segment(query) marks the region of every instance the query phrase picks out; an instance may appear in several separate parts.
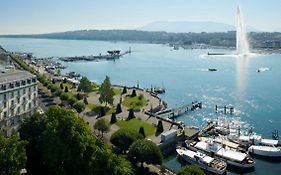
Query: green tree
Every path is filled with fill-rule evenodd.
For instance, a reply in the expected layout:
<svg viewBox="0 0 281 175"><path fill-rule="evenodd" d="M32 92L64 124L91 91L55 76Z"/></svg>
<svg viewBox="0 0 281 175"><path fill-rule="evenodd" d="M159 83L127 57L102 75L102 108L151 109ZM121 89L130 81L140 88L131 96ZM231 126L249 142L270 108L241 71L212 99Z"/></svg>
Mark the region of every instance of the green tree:
<svg viewBox="0 0 281 175"><path fill-rule="evenodd" d="M88 102L87 97L85 95L83 101L87 106Z"/></svg>
<svg viewBox="0 0 281 175"><path fill-rule="evenodd" d="M102 142L96 140L88 126L83 119L76 117L74 112L69 109L52 106L46 113L46 115L41 115L37 114L31 117L26 119L19 130L21 139L28 141L28 145L26 146L27 160L26 167L29 175L48 175L52 174L57 175L91 175L95 174L104 175L123 175L121 174L129 175L133 175L134 173L133 169L129 161L119 156L112 153L111 149Z"/></svg>
<svg viewBox="0 0 281 175"><path fill-rule="evenodd" d="M185 166L179 169L178 174L179 175L205 175L205 173L196 165L189 165Z"/></svg>
<svg viewBox="0 0 281 175"><path fill-rule="evenodd" d="M117 122L116 113L112 113L111 117L110 124L113 124Z"/></svg>
<svg viewBox="0 0 281 175"><path fill-rule="evenodd" d="M79 113L81 113L85 108L85 104L82 102L80 101L78 101L73 104L73 108Z"/></svg>
<svg viewBox="0 0 281 175"><path fill-rule="evenodd" d="M101 117L105 116L106 112L105 110L106 110L104 106L100 106L99 109L99 117Z"/></svg>
<svg viewBox="0 0 281 175"><path fill-rule="evenodd" d="M102 137L104 132L108 132L110 130L110 126L107 119L103 118L99 119L98 119L94 125L94 129L95 129L99 130L102 134Z"/></svg>
<svg viewBox="0 0 281 175"><path fill-rule="evenodd" d="M77 100L82 100L83 99L83 95L79 93L77 93L76 96Z"/></svg>
<svg viewBox="0 0 281 175"><path fill-rule="evenodd" d="M161 152L159 148L156 144L151 141L147 140L137 140L130 146L128 156L133 160L138 161L136 162L141 162L142 166L145 161L148 164L157 164L161 165L163 160L163 157Z"/></svg>
<svg viewBox="0 0 281 175"><path fill-rule="evenodd" d="M81 81L80 79L80 85L79 83L78 89L86 93L88 93L92 92L92 84L88 79L87 77L82 77Z"/></svg>
<svg viewBox="0 0 281 175"><path fill-rule="evenodd" d="M118 102L116 109L116 114L118 114L122 112L121 104L119 103Z"/></svg>
<svg viewBox="0 0 281 175"><path fill-rule="evenodd" d="M126 128L122 128L113 133L110 139L110 142L115 146L120 149L124 154L126 150L127 151L133 142L139 139L143 139L143 136L136 131L131 129Z"/></svg>
<svg viewBox="0 0 281 175"><path fill-rule="evenodd" d="M140 133L143 137L144 139L146 137L144 127L141 126L139 129L139 135Z"/></svg>
<svg viewBox="0 0 281 175"><path fill-rule="evenodd" d="M163 124L162 120L159 120L157 126L156 133L158 133L158 134L163 132L164 131Z"/></svg>
<svg viewBox="0 0 281 175"><path fill-rule="evenodd" d="M112 87L111 86L110 79L107 75L105 79L103 82L100 87L99 91L100 95L99 99L100 103L105 103L105 105L106 107L108 103L112 105L113 105L114 97L113 99L114 95L114 92Z"/></svg>
<svg viewBox="0 0 281 175"><path fill-rule="evenodd" d="M25 168L27 158L26 155L25 151L25 147L27 143L26 141L20 141L18 136L14 135L9 138L5 137L0 131L0 174L3 175L19 175L21 169Z"/></svg>
<svg viewBox="0 0 281 175"><path fill-rule="evenodd" d="M52 84L55 84L55 80L53 78L52 80Z"/></svg>
<svg viewBox="0 0 281 175"><path fill-rule="evenodd" d="M129 112L127 120L131 120L131 119L135 118L134 111L133 109L129 109Z"/></svg>

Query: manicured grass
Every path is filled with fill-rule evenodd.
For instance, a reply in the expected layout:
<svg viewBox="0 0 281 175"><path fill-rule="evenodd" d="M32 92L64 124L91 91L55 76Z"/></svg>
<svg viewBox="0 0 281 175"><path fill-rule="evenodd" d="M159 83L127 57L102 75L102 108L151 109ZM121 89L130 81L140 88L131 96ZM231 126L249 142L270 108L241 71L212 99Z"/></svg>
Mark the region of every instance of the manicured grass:
<svg viewBox="0 0 281 175"><path fill-rule="evenodd" d="M136 109L140 109L144 107L147 103L147 100L143 97L142 93L141 95L133 97L129 96L126 96L123 101L122 104L127 107L129 108Z"/></svg>
<svg viewBox="0 0 281 175"><path fill-rule="evenodd" d="M114 94L116 95L120 95L121 94L121 90L118 88L113 88Z"/></svg>
<svg viewBox="0 0 281 175"><path fill-rule="evenodd" d="M138 133L140 126L144 127L146 137L147 136L149 136L155 133L156 129L155 127L147 123L146 123L139 119L135 118L128 121L124 120L120 120L115 124L121 128L126 128L136 130Z"/></svg>
<svg viewBox="0 0 281 175"><path fill-rule="evenodd" d="M98 113L100 112L100 108L103 106L99 105L90 103L86 106L93 111L96 111L94 112ZM106 109L106 113L107 115L110 114L114 113L116 111L114 107L107 107Z"/></svg>

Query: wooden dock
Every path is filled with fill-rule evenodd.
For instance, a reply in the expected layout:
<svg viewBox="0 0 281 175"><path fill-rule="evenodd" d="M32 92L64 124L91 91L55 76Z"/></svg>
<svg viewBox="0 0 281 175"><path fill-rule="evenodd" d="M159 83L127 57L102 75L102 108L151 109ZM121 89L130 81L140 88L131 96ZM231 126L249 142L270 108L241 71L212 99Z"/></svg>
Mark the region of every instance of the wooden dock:
<svg viewBox="0 0 281 175"><path fill-rule="evenodd" d="M195 101L190 104L185 105L175 108L169 109L162 111L159 112L154 114L155 115L162 118L166 118L171 119L173 120L179 116L184 114L190 111L192 111L199 108L200 110L202 107L202 103L200 102Z"/></svg>

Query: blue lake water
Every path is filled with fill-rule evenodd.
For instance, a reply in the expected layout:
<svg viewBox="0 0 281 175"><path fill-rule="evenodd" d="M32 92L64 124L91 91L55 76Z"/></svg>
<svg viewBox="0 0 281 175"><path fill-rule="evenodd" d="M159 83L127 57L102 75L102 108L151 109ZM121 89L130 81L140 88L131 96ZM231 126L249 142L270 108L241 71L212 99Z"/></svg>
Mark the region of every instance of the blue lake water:
<svg viewBox="0 0 281 175"><path fill-rule="evenodd" d="M120 42L86 41L62 40L32 39L8 39L0 38L0 45L6 49L11 51L24 52L32 52L36 57L94 55L114 49L128 50L130 46L133 52L115 61L85 62L65 63L67 69L63 72L75 71L90 78L92 81L102 82L106 75L110 76L112 83L133 86L139 81L141 87L149 88L153 85L158 86L164 86L166 89L166 93L160 96L172 107L180 106L195 100L203 102L203 109L181 116L177 120L183 121L188 125L195 125L201 127L206 124L206 120L211 119L224 118L236 120L241 122L241 126L248 128L253 127L255 132L262 134L270 139L272 130L276 128L281 132L281 55L274 54L268 55L261 55L248 59L223 56L217 57L210 57L204 56L208 52L233 52L229 50L187 50L181 49L172 51L167 45ZM257 159L255 171L248 174L278 174L281 170L281 163ZM215 105L225 106L223 105L234 106L236 113L233 115L225 115L214 111ZM176 169L180 165L174 155L171 159L167 159L165 164L172 169ZM261 67L267 67L271 70L260 73L255 71ZM215 72L207 71L208 68L215 68L219 70Z"/></svg>

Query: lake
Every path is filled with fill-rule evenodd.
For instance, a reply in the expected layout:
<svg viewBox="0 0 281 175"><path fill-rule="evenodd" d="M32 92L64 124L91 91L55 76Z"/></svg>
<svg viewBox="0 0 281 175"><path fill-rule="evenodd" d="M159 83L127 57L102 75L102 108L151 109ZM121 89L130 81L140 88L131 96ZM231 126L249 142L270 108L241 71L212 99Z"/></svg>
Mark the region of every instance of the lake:
<svg viewBox="0 0 281 175"><path fill-rule="evenodd" d="M272 130L276 129L281 130L281 55L276 54L266 55L261 55L247 59L224 56L214 57L206 56L206 52L224 52L228 53L234 51L228 50L199 49L179 50L172 50L168 45L121 42L88 41L74 40L23 39L18 39L0 38L0 45L9 51L26 52L31 52L35 56L39 58L44 57L51 57L93 55L104 54L108 50L113 50L118 49L125 51L131 47L132 53L114 61L86 62L78 62L64 63L67 67L63 72L75 71L83 75L96 82L102 82L106 75L110 76L112 84L119 84L131 86L136 86L138 82L142 88L149 88L152 86L166 87L166 93L159 96L167 102L169 107L174 107L189 103L195 100L203 102L203 108L188 114L178 117L177 120L185 122L186 125L195 125L201 127L205 125L207 120L214 119L225 119L235 121L245 128L249 129L252 127L254 131L268 138L271 138ZM274 162L267 160L256 159L255 171L247 174L278 174L281 170L280 161ZM218 113L215 112L215 105L224 106L232 106L236 109L234 115ZM174 156L166 160L165 164L171 169L175 169L180 165ZM258 73L257 69L263 67L270 68L266 71ZM213 72L208 71L208 68L214 68L218 70Z"/></svg>

